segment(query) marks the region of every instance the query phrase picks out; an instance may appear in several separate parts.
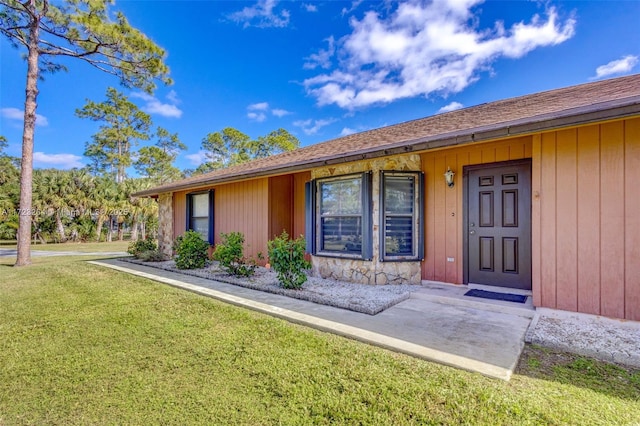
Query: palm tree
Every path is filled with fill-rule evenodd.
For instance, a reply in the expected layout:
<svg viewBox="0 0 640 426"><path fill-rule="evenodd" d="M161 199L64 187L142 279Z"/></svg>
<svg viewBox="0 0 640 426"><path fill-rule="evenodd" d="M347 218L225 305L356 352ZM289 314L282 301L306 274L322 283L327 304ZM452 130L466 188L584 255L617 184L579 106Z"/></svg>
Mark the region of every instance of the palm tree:
<svg viewBox="0 0 640 426"><path fill-rule="evenodd" d="M85 240L94 234L94 225L90 214L93 201L93 195L95 191L95 181L94 177L90 175L86 169L72 169L70 172L71 186L71 190L68 195L67 202L71 209L72 217L71 238L74 240L80 239Z"/></svg>
<svg viewBox="0 0 640 426"><path fill-rule="evenodd" d="M19 178L19 171L15 164L14 160L10 157L0 154L0 239L11 239L15 238L18 220L17 210L19 194L19 188L18 184Z"/></svg>
<svg viewBox="0 0 640 426"><path fill-rule="evenodd" d="M95 240L99 242L101 239L102 229L104 225L104 222L110 219L110 213L113 207L114 201L117 195L118 189L114 181L109 177L97 177L94 182L95 184L95 188L89 203L92 217L96 222ZM109 233L106 240L111 241L111 227L109 227Z"/></svg>
<svg viewBox="0 0 640 426"><path fill-rule="evenodd" d="M149 179L130 179L125 182L125 189L127 197L129 201L129 223L131 227L131 240L139 240L138 230L142 232L142 239L146 239L146 224L150 217L157 213L157 205L152 199L134 197L130 194L149 188L152 184Z"/></svg>
<svg viewBox="0 0 640 426"><path fill-rule="evenodd" d="M36 170L34 173L34 205L36 205L35 216L46 213L47 216L54 216L57 232L62 243L67 240L66 232L62 217L69 217L71 210L68 201L69 194L72 192L72 182L69 172L55 169L48 169L46 170Z"/></svg>

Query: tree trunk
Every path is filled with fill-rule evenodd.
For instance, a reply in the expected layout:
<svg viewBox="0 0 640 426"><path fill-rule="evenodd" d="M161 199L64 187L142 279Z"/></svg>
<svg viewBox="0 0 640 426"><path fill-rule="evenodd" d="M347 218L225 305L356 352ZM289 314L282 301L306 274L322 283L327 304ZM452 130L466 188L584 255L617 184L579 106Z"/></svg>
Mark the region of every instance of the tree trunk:
<svg viewBox="0 0 640 426"><path fill-rule="evenodd" d="M122 222L117 224L118 229L117 236L118 234L118 239L119 241L123 241L124 239L124 230Z"/></svg>
<svg viewBox="0 0 640 426"><path fill-rule="evenodd" d="M15 266L24 266L31 264L31 254L30 249L31 235L32 198L33 152L34 134L36 122L36 114L38 89L37 85L39 76L39 52L38 48L40 15L37 10L36 0L29 0L27 8L31 14L31 20L29 28L29 41L27 63L28 67L27 74L22 151L20 181L19 220L19 225L17 235L17 257Z"/></svg>
<svg viewBox="0 0 640 426"><path fill-rule="evenodd" d="M118 163L117 168L116 183L120 184L124 182L124 174L125 172L124 167L122 164L122 157L123 153L122 146L122 142L118 141Z"/></svg>
<svg viewBox="0 0 640 426"><path fill-rule="evenodd" d="M133 241L137 241L138 239L138 231L139 223L138 219L134 219L132 224L130 240Z"/></svg>
<svg viewBox="0 0 640 426"><path fill-rule="evenodd" d="M113 223L113 221L111 217L109 219L109 223L107 237L107 242L112 242Z"/></svg>
<svg viewBox="0 0 640 426"><path fill-rule="evenodd" d="M102 216L98 216L97 220L97 224L95 233L95 237L97 242L100 242L102 229L104 224L104 220Z"/></svg>
<svg viewBox="0 0 640 426"><path fill-rule="evenodd" d="M65 230L64 225L60 216L57 212L55 216L56 220L56 223L57 231L60 237L61 242L66 242L67 238L65 232Z"/></svg>

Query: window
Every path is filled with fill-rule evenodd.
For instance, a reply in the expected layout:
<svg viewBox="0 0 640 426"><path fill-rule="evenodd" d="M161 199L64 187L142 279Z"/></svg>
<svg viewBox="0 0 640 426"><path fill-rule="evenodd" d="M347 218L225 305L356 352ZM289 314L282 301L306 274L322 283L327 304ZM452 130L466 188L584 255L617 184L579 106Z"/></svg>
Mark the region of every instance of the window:
<svg viewBox="0 0 640 426"><path fill-rule="evenodd" d="M421 217L423 203L422 186L423 177L421 173L381 172L380 210L381 214L381 242L380 259L384 261L401 260L421 260L423 256L423 227Z"/></svg>
<svg viewBox="0 0 640 426"><path fill-rule="evenodd" d="M359 258L370 260L372 255L371 228L371 173L366 173L319 180L312 182L309 189L313 192L308 195L308 211L315 217L307 219L307 227L315 232L307 232L308 238L315 243L307 249L314 254L343 257Z"/></svg>
<svg viewBox="0 0 640 426"><path fill-rule="evenodd" d="M209 242L210 245L213 245L213 196L214 192L212 190L205 192L193 193L187 195L187 224L186 228L200 233L205 241Z"/></svg>

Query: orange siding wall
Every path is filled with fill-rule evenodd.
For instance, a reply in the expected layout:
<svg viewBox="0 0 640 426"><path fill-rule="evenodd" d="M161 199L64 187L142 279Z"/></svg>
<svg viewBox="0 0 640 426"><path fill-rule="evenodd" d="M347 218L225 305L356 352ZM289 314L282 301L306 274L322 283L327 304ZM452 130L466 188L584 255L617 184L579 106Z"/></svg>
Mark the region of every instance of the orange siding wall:
<svg viewBox="0 0 640 426"><path fill-rule="evenodd" d="M186 194L191 191L182 191L173 193L173 209L174 225L173 229L174 235L174 239L183 234L186 230Z"/></svg>
<svg viewBox="0 0 640 426"><path fill-rule="evenodd" d="M640 170L640 118L545 133L533 137L533 213L539 212L539 218L533 221L533 259L534 271L534 304L541 306L640 321Z"/></svg>
<svg viewBox="0 0 640 426"><path fill-rule="evenodd" d="M245 235L246 254L256 257L259 251L266 257L267 251L267 240L285 230L292 236L304 235L305 221L305 182L310 181L310 171L296 174L250 180L236 183L218 185L214 187L214 222L215 244L220 242L220 233L239 231ZM183 234L186 228L186 195L194 190L174 192L173 199L174 239Z"/></svg>
<svg viewBox="0 0 640 426"><path fill-rule="evenodd" d="M305 183L311 180L311 172L303 172L293 175L293 224L292 237L296 238L301 235L305 236Z"/></svg>
<svg viewBox="0 0 640 426"><path fill-rule="evenodd" d="M270 219L268 237L270 239L281 234L284 229L290 236L292 234L293 210L293 179L292 175L283 175L269 178L269 213Z"/></svg>
<svg viewBox="0 0 640 426"><path fill-rule="evenodd" d="M256 257L259 251L265 256L267 249L266 245L269 226L269 178L261 178L242 182L219 185L215 187L214 212L214 220L215 244L220 242L220 233L226 233L238 231L243 233L245 237L245 255Z"/></svg>
<svg viewBox="0 0 640 426"><path fill-rule="evenodd" d="M492 143L474 145L422 154L422 166L425 173L425 260L422 266L422 279L455 283L463 283L463 237L462 233L463 207L463 166L527 158L532 157L532 138L528 136ZM455 185L452 189L446 186L443 175L448 167L455 172ZM448 262L446 258L453 258L454 262Z"/></svg>
<svg viewBox="0 0 640 426"><path fill-rule="evenodd" d="M640 320L640 187L640 117L633 120L627 120L625 127L625 176L624 191L626 195L625 204L625 319Z"/></svg>

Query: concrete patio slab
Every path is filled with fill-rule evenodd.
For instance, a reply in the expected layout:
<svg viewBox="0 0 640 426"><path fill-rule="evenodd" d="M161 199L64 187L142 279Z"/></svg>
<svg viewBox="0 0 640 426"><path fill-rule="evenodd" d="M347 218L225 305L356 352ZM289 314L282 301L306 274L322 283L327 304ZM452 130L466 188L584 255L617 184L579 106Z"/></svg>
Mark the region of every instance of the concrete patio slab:
<svg viewBox="0 0 640 426"><path fill-rule="evenodd" d="M90 263L143 277L214 298L229 303L261 312L290 321L431 361L509 381L524 345L524 337L534 312L526 307L518 308L507 302L500 304L486 303L443 291L437 291L424 286L409 299L399 303L374 316L245 288L210 280L119 261L115 259L106 259Z"/></svg>

